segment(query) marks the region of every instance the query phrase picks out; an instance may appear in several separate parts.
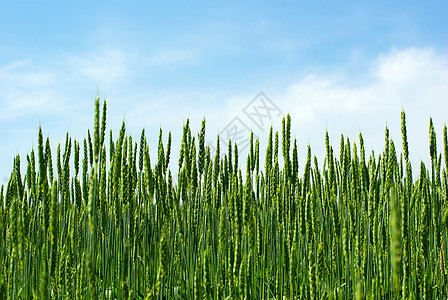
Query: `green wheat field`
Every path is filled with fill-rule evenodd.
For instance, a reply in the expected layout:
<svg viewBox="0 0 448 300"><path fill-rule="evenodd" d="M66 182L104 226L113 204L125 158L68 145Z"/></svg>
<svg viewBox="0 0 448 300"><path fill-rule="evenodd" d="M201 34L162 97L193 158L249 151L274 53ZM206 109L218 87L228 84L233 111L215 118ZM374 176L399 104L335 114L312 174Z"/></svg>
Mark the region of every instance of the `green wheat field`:
<svg viewBox="0 0 448 300"><path fill-rule="evenodd" d="M398 154L386 127L383 153L366 155L362 135L353 142L341 135L338 158L326 133L326 158L320 167L309 146L303 172L299 172L297 141L290 140L291 120L289 115L283 118L281 135L271 127L264 163L259 160L259 141L251 135L245 175L239 168L238 146L229 141L227 149L219 149L219 136L216 154L212 158L209 146L205 146L205 118L200 133L191 133L188 119L184 126L178 165L178 178L173 179L170 169L171 132L166 146L163 142L163 132L160 128L157 155L151 156L144 130L137 141L127 134L124 122L115 140L112 130L106 135L106 100L101 107L98 97L95 102L94 128L83 141L73 140L67 132L66 144L60 144L52 155L50 141L38 130L38 148L24 157L15 157L8 185L0 188L0 299L444 299L448 293L447 271L448 213L448 146L446 125L443 131L443 154L438 152L433 122L429 119L430 165L411 166L408 149L405 113L401 113L402 153ZM21 174L21 166L26 165L26 174Z"/></svg>

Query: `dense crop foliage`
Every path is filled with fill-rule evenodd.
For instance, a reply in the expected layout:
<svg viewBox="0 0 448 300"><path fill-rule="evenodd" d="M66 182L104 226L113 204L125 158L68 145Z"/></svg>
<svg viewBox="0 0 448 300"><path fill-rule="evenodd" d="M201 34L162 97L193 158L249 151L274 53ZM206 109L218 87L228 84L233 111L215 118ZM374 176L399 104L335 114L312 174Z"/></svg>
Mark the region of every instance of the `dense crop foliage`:
<svg viewBox="0 0 448 300"><path fill-rule="evenodd" d="M26 157L26 174L21 174L21 158L16 157L8 184L0 190L0 298L73 299L240 299L294 298L311 299L382 299L386 298L441 299L448 295L447 275L448 209L448 158L447 129L445 125L443 157L437 150L435 129L431 120L429 128L431 166L420 165L419 177L413 179L408 147L404 112L402 118L403 154L398 155L386 128L384 150L381 154L366 156L362 135L357 144L341 136L339 158L335 154L327 133L325 137L327 152L324 165L320 167L309 146L303 174L299 174L299 164L296 139L291 143L289 114L283 121L281 136L271 128L264 166L259 161L259 142L251 136L246 175L239 168L238 148L229 141L228 149L218 149L214 158L205 144L205 119L197 137L191 133L188 119L184 127L178 166L178 184L174 185L170 169L171 133L165 147L160 129L157 157L151 156L144 130L138 143L126 134L124 122L116 141L110 131L108 150L106 146L106 102L100 115L100 104L96 99L93 137L90 130L83 141L73 140L68 134L64 145L58 145L56 155L52 154L50 143L39 129L37 154L34 150ZM278 165L281 154L283 166Z"/></svg>

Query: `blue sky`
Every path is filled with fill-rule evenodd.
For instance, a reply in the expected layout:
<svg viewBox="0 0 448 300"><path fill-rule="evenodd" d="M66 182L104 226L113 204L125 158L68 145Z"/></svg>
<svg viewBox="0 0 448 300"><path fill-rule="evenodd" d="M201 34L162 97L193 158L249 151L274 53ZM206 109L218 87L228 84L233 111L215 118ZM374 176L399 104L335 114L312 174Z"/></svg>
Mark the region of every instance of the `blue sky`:
<svg viewBox="0 0 448 300"><path fill-rule="evenodd" d="M448 3L443 1L197 1L189 3L178 1L88 1L0 1L0 132L2 139L0 146L0 183L5 183L11 169L14 155L20 154L23 162L32 147L36 148L38 127L42 126L44 134L50 136L53 147L63 141L67 130L75 139L84 139L88 128L93 128L93 101L97 94L108 102L108 126L116 133L124 119L131 135L138 140L141 129L145 127L151 147L156 148L159 127L173 133L173 150L176 155L184 122L189 117L194 130L199 131L202 118L206 116L208 138L212 147L217 134L232 125L251 130L260 137L263 153L270 125L281 131L281 116L290 112L292 119L292 133L298 140L302 166L308 142L319 159L324 157L324 135L327 128L337 151L341 133L357 142L358 132L362 131L368 150L380 151L383 145L385 125L389 128L400 151L400 110L406 109L411 156L415 164L428 159L428 117L433 117L440 142L443 127L448 117ZM252 119L248 111L267 101L255 96L263 93L278 110L259 127Z"/></svg>

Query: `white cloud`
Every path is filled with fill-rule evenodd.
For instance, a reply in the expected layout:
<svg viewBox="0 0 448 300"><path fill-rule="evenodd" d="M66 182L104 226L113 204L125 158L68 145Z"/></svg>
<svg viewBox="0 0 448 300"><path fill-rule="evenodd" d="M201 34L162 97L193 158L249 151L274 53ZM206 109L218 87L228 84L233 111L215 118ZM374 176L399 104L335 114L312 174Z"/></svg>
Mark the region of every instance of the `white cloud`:
<svg viewBox="0 0 448 300"><path fill-rule="evenodd" d="M333 78L329 75L310 75L299 81L290 85L284 94L278 95L285 105L292 107L296 114L300 115L303 108L310 112L315 120L321 113L343 114L372 113L402 105L406 110L406 105L410 105L410 111L417 105L424 105L429 112L431 108L436 111L448 104L445 98L448 86L444 83L448 82L448 69L447 56L439 55L430 49L423 49L411 48L399 51L395 50L381 55L372 64L367 76L371 79L369 83L361 86L347 85L339 82L348 82L352 78ZM351 80L356 83L359 79L355 77Z"/></svg>
<svg viewBox="0 0 448 300"><path fill-rule="evenodd" d="M29 61L22 61L0 67L0 86L3 93L0 97L1 122L21 117L48 115L57 116L63 115L65 119L54 123L65 125L51 129L51 136L63 136L66 130L83 130L89 126L93 115L92 88L98 86L106 91L109 109L108 121L115 134L124 116L131 134L137 141L142 128L146 127L151 146L156 147L159 126L163 127L165 142L169 129L173 132L172 166L175 171L177 164L177 149L180 141L183 122L189 117L194 134L199 130L203 116L207 121L207 140L215 141L217 133L224 128L234 117L238 117L261 138L260 145L263 160L269 128L258 129L242 111L261 89L285 114L289 112L292 117L292 136L298 138L300 157L300 166L304 165L307 143L311 144L313 152L322 161L325 154L324 139L325 130L328 129L332 143L338 153L340 135L344 134L353 142L358 142L358 133L362 131L368 154L372 148L377 153L383 149L385 125L390 128L397 150L401 152L400 109L406 110L410 151L415 171L420 160L428 161L428 128L429 116L433 118L440 143L443 125L447 121L448 103L448 56L430 48L409 48L382 53L367 66L365 73L347 74L339 69L326 74L313 73L275 88L277 92L251 87L241 93L237 91L213 91L199 87L177 91L150 91L141 85L136 92L131 83L136 70L143 72L152 65L156 66L183 63L194 58L191 53L171 50L153 55L142 56L118 50L99 51L63 59L48 69L41 68ZM281 117L272 121L275 130L281 131ZM27 145L36 138L34 133L23 143ZM243 169L246 153L242 153L240 161ZM12 143L9 147L13 152L18 146ZM118 85L126 79L128 84ZM13 157L9 153L1 157ZM35 123L29 125L35 129Z"/></svg>
<svg viewBox="0 0 448 300"><path fill-rule="evenodd" d="M8 64L5 66L0 68L0 82L6 83L15 87L32 87L44 85L53 83L55 80L55 73L41 70L35 70L31 72L26 71L31 67L31 62L24 60Z"/></svg>
<svg viewBox="0 0 448 300"><path fill-rule="evenodd" d="M114 94L120 86L122 89L133 90L131 81L152 66L158 66L178 64L188 61L193 57L191 53L174 49L168 49L152 55L143 55L133 52L125 51L118 49L103 49L76 55L67 55L55 58L51 62L25 60L13 62L0 67L0 86L2 93L0 97L0 120L5 121L31 115L58 115L73 112L74 107L79 107L81 102L87 105L87 101L92 98L91 94L94 89L106 90L108 94ZM90 96L86 96L88 92Z"/></svg>
<svg viewBox="0 0 448 300"><path fill-rule="evenodd" d="M447 70L448 64L447 57L436 54L434 50L430 48L423 49L415 48L411 48L403 50L393 50L389 53L380 55L378 59L374 63L374 69L375 73L381 81L400 86L409 84L410 82L424 84L430 81L437 83L447 76ZM424 78L423 82L419 81Z"/></svg>
<svg viewBox="0 0 448 300"><path fill-rule="evenodd" d="M298 139L302 167L304 165L307 143L311 144L313 152L322 162L325 155L324 134L327 129L337 154L341 134L358 144L358 134L362 132L368 155L372 149L378 154L383 149L385 126L389 127L391 136L396 146L397 152L401 151L401 138L400 115L402 109L406 111L410 153L414 168L418 172L418 163L422 160L428 163L428 123L431 115L435 124L440 142L443 125L447 120L448 104L448 84L448 68L447 57L429 48L425 49L409 48L380 54L366 69L364 73L352 78L347 75L338 75L340 70L327 74L311 74L287 85L277 88L281 92L273 93L265 91L267 95L282 111L285 116L289 112L292 117L292 135ZM258 91L241 94L234 93L211 95L207 93L194 93L190 92L154 96L159 102L145 105L136 101L129 115L135 120L140 120L147 116L155 144L159 126L168 127L180 140L182 123L189 117L195 134L199 129L201 120L205 115L207 122L207 140L215 142L216 134L237 116L261 138L260 144L263 158L268 134L268 127L260 129L243 113L243 109L256 95ZM281 131L281 118L274 118L272 123L275 130ZM173 155L174 162L177 154L174 150ZM240 156L245 159L247 152ZM208 101L214 104L203 104ZM244 170L244 159L241 166Z"/></svg>
<svg viewBox="0 0 448 300"><path fill-rule="evenodd" d="M69 75L78 77L77 79L88 82L93 82L103 87L108 87L116 83L129 78L133 72L133 67L138 64L138 59L131 54L120 50L104 50L90 53L88 53L81 55L71 56L66 59Z"/></svg>
<svg viewBox="0 0 448 300"><path fill-rule="evenodd" d="M441 54L430 48L421 49L417 48L411 48L400 50L393 50L387 53L382 53L371 65L367 73L362 76L370 77L369 83L357 85L359 78L352 78L353 84L348 85L340 82L349 82L351 78L335 78L330 74L310 75L290 85L286 91L274 96L282 108L290 112L299 138L305 139L305 143L310 142L312 146L320 156L325 155L322 151L325 129L329 131L335 146L338 151L340 134L348 135L352 140L357 141L359 130L363 133L364 139L371 148L380 151L384 143L384 129L387 124L395 143L397 150L401 150L400 113L403 108L407 116L408 138L411 149L411 157L416 164L421 160L428 162L428 129L429 119L432 115L438 134L440 143L443 124L447 121L448 103L448 56Z"/></svg>
<svg viewBox="0 0 448 300"><path fill-rule="evenodd" d="M12 120L18 117L32 113L44 113L52 110L57 111L56 107L62 102L54 96L58 92L51 89L57 82L57 74L50 70L43 70L38 68L28 61L19 61L7 65L0 68L0 90L2 90L0 97L0 120Z"/></svg>

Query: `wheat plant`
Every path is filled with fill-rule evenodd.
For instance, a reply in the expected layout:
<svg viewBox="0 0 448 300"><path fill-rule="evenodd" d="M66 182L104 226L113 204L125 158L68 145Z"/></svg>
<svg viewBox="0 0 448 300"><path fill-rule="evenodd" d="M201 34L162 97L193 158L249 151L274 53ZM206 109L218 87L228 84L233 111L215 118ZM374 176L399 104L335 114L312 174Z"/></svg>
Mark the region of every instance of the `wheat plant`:
<svg viewBox="0 0 448 300"><path fill-rule="evenodd" d="M111 130L106 143L106 101L101 108L98 97L95 102L93 134L89 130L86 139L77 142L67 133L65 144L58 144L56 155L51 154L51 144L39 127L37 154L33 149L26 159L26 174L21 174L22 159L18 156L14 159L9 183L0 190L0 299L354 299L445 299L447 294L448 188L448 146L446 125L444 129L442 152L438 152L434 125L430 119L429 132L431 165L421 163L415 179L409 156L405 112L401 114L402 145L403 153L399 155L386 127L383 153L367 155L361 133L356 143L341 135L339 157L335 153L329 135L325 133L326 157L321 167L308 145L303 174L299 174L297 140L291 141L291 119L288 114L283 120L280 134L271 127L264 162L260 162L260 143L251 136L248 158L239 158L238 145L229 141L227 149L217 148L214 158L205 142L206 123L203 119L200 132L192 134L188 119L184 125L176 179L171 172L171 132L165 145L161 128L157 150L149 147L144 129L138 141L127 134L124 122L115 140ZM239 159L246 159L246 174L239 169Z"/></svg>

